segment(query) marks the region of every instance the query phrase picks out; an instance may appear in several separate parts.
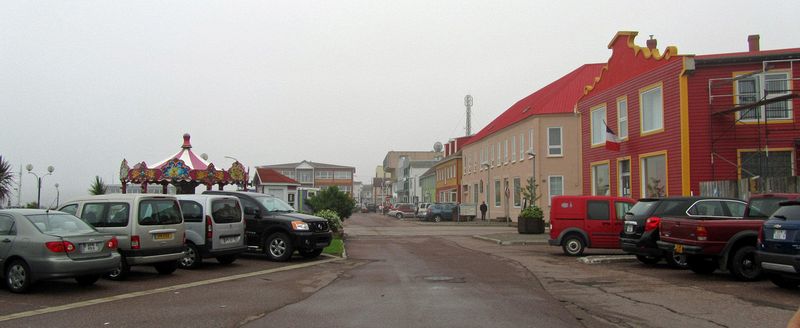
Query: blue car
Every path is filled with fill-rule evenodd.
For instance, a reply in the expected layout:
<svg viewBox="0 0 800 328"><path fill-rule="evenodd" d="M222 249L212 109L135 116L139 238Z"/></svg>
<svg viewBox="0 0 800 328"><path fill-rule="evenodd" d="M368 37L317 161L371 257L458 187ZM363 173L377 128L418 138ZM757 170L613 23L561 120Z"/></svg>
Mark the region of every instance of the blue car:
<svg viewBox="0 0 800 328"><path fill-rule="evenodd" d="M759 235L756 261L774 284L782 288L795 289L800 285L800 200L780 202L780 206L763 225Z"/></svg>

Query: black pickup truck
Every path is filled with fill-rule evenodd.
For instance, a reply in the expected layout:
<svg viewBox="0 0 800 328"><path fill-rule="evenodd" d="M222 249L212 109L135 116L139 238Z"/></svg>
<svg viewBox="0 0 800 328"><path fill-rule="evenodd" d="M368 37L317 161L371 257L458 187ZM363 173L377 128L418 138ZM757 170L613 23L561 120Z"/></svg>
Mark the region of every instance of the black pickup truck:
<svg viewBox="0 0 800 328"><path fill-rule="evenodd" d="M235 191L205 191L204 194L212 194L236 196L241 201L246 225L245 229L246 243L250 248L261 249L271 261L289 261L296 249L302 257L313 258L319 256L324 248L331 244L332 236L331 230L326 219L296 212L290 205L273 196L259 193Z"/></svg>

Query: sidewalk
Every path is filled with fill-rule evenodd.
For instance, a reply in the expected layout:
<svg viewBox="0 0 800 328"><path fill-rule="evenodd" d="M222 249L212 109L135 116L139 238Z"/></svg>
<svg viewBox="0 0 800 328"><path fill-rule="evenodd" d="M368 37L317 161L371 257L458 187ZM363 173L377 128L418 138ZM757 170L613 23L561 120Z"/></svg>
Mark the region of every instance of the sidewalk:
<svg viewBox="0 0 800 328"><path fill-rule="evenodd" d="M549 228L545 228L545 233L539 234L530 234L508 233L500 233L481 235L474 235L473 238L493 242L502 245L523 245L542 244L546 245L548 243L549 235Z"/></svg>

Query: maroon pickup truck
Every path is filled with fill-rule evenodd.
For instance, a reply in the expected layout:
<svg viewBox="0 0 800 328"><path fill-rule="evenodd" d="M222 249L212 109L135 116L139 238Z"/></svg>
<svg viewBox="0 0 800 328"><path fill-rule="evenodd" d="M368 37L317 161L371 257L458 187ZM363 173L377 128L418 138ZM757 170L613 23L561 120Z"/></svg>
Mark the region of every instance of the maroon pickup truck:
<svg viewBox="0 0 800 328"><path fill-rule="evenodd" d="M743 201L740 207L711 201L697 208L699 217L673 217L663 218L660 225L660 235L659 248L666 251L673 251L677 254L686 254L688 267L694 272L700 274L709 274L720 268L727 269L735 278L745 281L751 281L759 279L761 275L761 269L754 260L759 229L765 220L777 207L778 202L799 197L797 194L765 194L752 196L747 207Z"/></svg>

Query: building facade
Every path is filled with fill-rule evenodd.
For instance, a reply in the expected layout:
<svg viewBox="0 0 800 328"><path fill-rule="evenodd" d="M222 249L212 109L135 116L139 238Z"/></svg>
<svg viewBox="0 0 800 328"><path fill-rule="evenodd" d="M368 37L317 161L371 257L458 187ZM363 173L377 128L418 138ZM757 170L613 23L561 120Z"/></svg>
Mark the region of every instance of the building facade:
<svg viewBox="0 0 800 328"><path fill-rule="evenodd" d="M402 183L399 178L403 174L400 170L401 159L405 159L413 161L422 160L438 160L443 157L443 153L434 151L389 151L384 158L382 167L383 175L379 177L388 179L387 183L391 188L391 192L394 203L396 201L398 188L402 188L398 182Z"/></svg>
<svg viewBox="0 0 800 328"><path fill-rule="evenodd" d="M305 188L316 188L323 189L332 186L336 186L340 190L353 196L353 179L355 172L354 167L329 164L306 161L297 163L292 163L273 165L266 165L256 167L258 168L267 168L276 170L281 174L298 182Z"/></svg>
<svg viewBox="0 0 800 328"><path fill-rule="evenodd" d="M253 182L255 191L257 192L271 195L288 203L295 208L298 196L297 191L301 184L297 181L279 173L278 170L260 167L256 169L256 173Z"/></svg>

